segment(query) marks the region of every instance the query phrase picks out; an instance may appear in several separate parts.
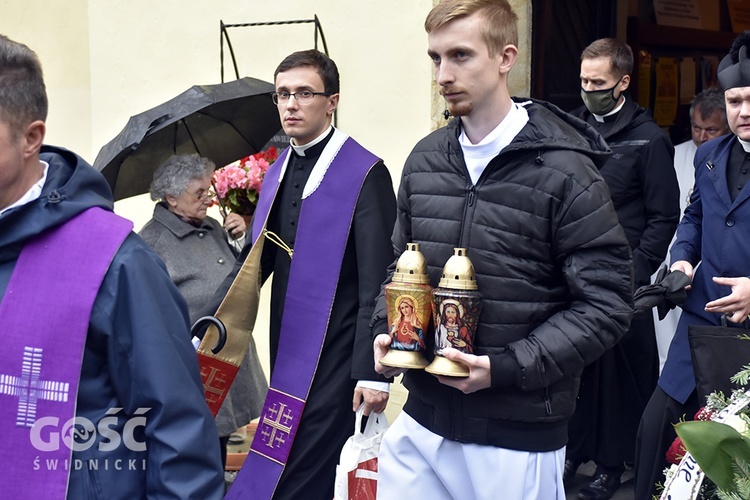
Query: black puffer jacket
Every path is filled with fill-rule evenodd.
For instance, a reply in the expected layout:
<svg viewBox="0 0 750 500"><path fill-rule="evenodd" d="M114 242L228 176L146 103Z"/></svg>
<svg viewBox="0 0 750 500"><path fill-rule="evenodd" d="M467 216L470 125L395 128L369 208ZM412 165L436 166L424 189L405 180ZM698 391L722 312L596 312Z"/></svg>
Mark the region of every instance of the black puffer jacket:
<svg viewBox="0 0 750 500"><path fill-rule="evenodd" d="M443 266L456 247L466 247L485 301L475 341L476 354L490 356L492 379L491 388L466 395L437 381L431 374L416 370L407 371L404 380L410 394L404 410L429 430L452 440L534 451L561 449L567 441L567 420L573 412L580 370L610 347L627 331L632 313L632 262L629 246L611 202L609 192L595 165L605 161L609 150L600 135L583 122L546 103L524 99L530 120L509 146L490 162L475 186L471 184L459 144L460 120L455 119L418 143L407 160L398 193L398 215L392 243L398 256L409 242L418 242L428 264L431 284L437 286ZM387 332L384 293L380 293L371 325L375 336ZM396 262L389 268L389 282Z"/></svg>

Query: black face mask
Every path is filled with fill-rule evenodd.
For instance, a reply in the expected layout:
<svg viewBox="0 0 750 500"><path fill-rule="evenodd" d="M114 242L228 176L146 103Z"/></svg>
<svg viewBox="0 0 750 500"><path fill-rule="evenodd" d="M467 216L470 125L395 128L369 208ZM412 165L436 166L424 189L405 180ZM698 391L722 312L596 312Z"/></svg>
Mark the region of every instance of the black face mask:
<svg viewBox="0 0 750 500"><path fill-rule="evenodd" d="M615 89L623 78L621 77L612 88L606 89L586 91L582 87L581 92L581 97L586 107L591 113L602 116L610 112L616 107L619 97L615 98L614 93Z"/></svg>

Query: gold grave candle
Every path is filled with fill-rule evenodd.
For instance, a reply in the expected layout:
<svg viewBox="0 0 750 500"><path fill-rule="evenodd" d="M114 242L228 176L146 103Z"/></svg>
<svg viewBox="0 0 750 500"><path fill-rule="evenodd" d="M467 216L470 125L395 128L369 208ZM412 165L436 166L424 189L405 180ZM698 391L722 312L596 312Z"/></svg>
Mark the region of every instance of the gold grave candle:
<svg viewBox="0 0 750 500"><path fill-rule="evenodd" d="M425 339L427 334L432 313L432 288L429 283L426 261L419 250L419 243L408 243L406 249L398 259L392 281L385 288L389 332L391 342L389 350L380 362L384 365L392 367L423 369L427 364L424 355L426 348Z"/></svg>
<svg viewBox="0 0 750 500"><path fill-rule="evenodd" d="M454 255L449 258L444 267L442 277L437 288L433 290L433 304L435 331L435 359L424 369L431 374L459 377L469 376L469 370L465 365L449 360L442 356L442 350L449 346L470 354L474 354L474 337L482 307L482 296L478 289L473 265L467 256L465 248L454 248Z"/></svg>

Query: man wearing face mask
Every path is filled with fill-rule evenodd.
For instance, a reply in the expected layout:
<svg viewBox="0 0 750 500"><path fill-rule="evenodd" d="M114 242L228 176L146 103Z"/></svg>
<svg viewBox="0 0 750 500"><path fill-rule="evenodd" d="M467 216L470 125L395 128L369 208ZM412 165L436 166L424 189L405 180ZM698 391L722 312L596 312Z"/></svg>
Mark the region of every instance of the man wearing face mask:
<svg viewBox="0 0 750 500"><path fill-rule="evenodd" d="M679 189L673 165L674 149L668 137L652 119L648 110L638 106L626 92L633 66L633 56L630 47L621 41L607 38L594 41L582 52L580 73L583 107L573 113L595 128L603 136L613 153L600 170L609 187L614 205L633 252L634 283L636 288L650 283L650 277L664 260L679 218ZM625 465L633 462L636 434L641 414L655 387L658 374L658 357L653 320L650 313L633 318L630 329L619 343L583 371L576 410L569 424L569 443L567 447L564 480L569 485L580 464L593 459L597 466L593 480L579 491L578 498L585 500L601 500L611 498L618 487Z"/></svg>

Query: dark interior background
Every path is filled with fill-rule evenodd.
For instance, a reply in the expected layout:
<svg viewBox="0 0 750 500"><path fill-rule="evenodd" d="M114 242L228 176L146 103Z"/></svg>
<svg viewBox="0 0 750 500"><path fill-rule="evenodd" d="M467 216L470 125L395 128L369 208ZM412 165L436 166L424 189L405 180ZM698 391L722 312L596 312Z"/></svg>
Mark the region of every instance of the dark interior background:
<svg viewBox="0 0 750 500"><path fill-rule="evenodd" d="M634 51L635 61L629 92L635 99L638 94L638 82L639 60L649 56L655 62L660 56L677 58L711 56L722 58L728 51L736 35L732 30L726 0L718 0L720 29L716 31L657 26L651 0L532 0L533 15L531 81L531 96L549 101L569 112L581 105L579 72L581 51L596 38L611 37L625 40ZM688 103L681 103L671 125L665 128L675 144L690 139ZM638 104L653 110L653 90L650 102ZM651 86L657 80L653 76L655 64L651 65ZM702 91L700 77L696 82L696 93Z"/></svg>

